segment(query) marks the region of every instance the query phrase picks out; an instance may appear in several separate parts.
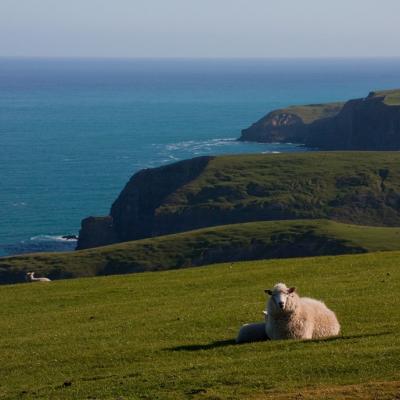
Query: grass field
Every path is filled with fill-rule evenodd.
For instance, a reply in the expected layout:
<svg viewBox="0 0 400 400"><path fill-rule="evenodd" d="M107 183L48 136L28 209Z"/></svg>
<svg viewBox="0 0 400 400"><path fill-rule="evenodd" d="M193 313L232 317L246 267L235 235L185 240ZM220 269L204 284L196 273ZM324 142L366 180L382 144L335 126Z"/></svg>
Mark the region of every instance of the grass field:
<svg viewBox="0 0 400 400"><path fill-rule="evenodd" d="M369 399L394 399L399 397L400 367L400 292L399 251L357 255L248 262L152 273L58 281L47 283L0 286L0 357L1 361L0 399L258 399ZM241 324L261 319L265 300L263 289L279 281L298 286L300 294L322 299L336 312L342 327L342 336L333 339L316 341L280 341L235 345L233 340Z"/></svg>
<svg viewBox="0 0 400 400"><path fill-rule="evenodd" d="M326 220L290 220L286 221L266 221L207 228L194 231L113 245L70 253L41 253L0 259L0 283L24 282L26 271L32 270L55 279L64 278L171 269L210 264L214 262L321 255L328 255L393 250L400 250L400 228L356 226Z"/></svg>

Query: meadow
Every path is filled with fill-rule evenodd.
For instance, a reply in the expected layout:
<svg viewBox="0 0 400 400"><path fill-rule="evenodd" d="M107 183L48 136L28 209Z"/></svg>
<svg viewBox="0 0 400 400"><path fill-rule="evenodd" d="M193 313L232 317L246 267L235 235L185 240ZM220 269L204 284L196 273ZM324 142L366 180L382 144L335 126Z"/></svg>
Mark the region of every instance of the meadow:
<svg viewBox="0 0 400 400"><path fill-rule="evenodd" d="M396 399L400 393L400 335L399 306L400 275L398 264L400 251L364 254L231 263L188 269L58 281L52 282L0 286L0 355L1 361L0 399L258 399ZM238 345L233 343L239 327L246 322L261 320L265 302L264 289L280 281L297 286L300 294L321 299L337 313L342 329L340 337L315 341L269 341Z"/></svg>

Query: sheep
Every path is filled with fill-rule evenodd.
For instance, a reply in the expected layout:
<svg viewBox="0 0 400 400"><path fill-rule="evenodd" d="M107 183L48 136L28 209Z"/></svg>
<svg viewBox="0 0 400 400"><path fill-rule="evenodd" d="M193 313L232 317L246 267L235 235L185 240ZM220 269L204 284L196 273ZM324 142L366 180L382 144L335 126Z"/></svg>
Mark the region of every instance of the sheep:
<svg viewBox="0 0 400 400"><path fill-rule="evenodd" d="M236 338L236 342L237 344L250 342L268 340L266 332L266 325L264 321L263 322L253 323L244 324L240 329L238 334Z"/></svg>
<svg viewBox="0 0 400 400"><path fill-rule="evenodd" d="M44 277L40 277L36 278L34 275L34 272L27 272L26 275L27 280L31 282L48 282L52 281L48 278Z"/></svg>
<svg viewBox="0 0 400 400"><path fill-rule="evenodd" d="M277 283L272 290L264 290L271 296L267 303L267 314L265 317L266 333L268 337L273 340L282 339L316 339L334 336L338 335L340 331L340 326L338 321L334 312L327 308L325 304L314 299L299 297L294 287L288 288L284 283Z"/></svg>

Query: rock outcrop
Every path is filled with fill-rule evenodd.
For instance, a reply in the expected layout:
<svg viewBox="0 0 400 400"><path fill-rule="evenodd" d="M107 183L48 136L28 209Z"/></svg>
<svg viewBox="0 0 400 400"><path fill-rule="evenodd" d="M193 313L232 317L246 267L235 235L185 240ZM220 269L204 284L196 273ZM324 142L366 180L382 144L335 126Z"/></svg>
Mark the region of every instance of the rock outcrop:
<svg viewBox="0 0 400 400"><path fill-rule="evenodd" d="M400 103L399 99L400 91L394 90L393 91L371 92L366 98L351 100L344 104L336 103L328 104L290 107L286 109L273 111L249 128L242 131L242 137L238 140L265 142L286 142L301 143L308 147L324 150L400 150Z"/></svg>

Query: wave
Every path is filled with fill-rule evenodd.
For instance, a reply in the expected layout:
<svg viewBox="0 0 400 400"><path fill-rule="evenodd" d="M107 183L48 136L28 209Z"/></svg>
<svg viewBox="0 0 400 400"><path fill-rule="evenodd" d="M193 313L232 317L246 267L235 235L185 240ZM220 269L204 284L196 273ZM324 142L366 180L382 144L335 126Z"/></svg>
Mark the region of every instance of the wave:
<svg viewBox="0 0 400 400"><path fill-rule="evenodd" d="M245 142L239 141L233 137L227 138L219 138L199 140L189 140L170 143L155 143L151 144L153 151L153 156L151 161L146 164L145 168L150 168L169 163L198 156L209 155L239 154L244 153L275 154L284 152L305 151L308 149L298 144L290 143L267 143Z"/></svg>
<svg viewBox="0 0 400 400"><path fill-rule="evenodd" d="M28 240L23 240L16 243L6 244L0 244L0 256L10 256L22 254L42 252L62 252L75 250L77 242L77 239L75 235L38 235L32 237Z"/></svg>
<svg viewBox="0 0 400 400"><path fill-rule="evenodd" d="M14 207L26 207L27 205L27 203L23 201L19 202L13 202L12 205Z"/></svg>
<svg viewBox="0 0 400 400"><path fill-rule="evenodd" d="M77 237L74 235L59 235L55 236L49 235L38 235L30 238L31 241L40 241L38 242L47 241L57 241L66 242L77 241Z"/></svg>
<svg viewBox="0 0 400 400"><path fill-rule="evenodd" d="M212 139L199 141L195 140L183 141L165 145L165 149L169 151L190 150L206 150L212 147L215 147L236 144L241 144L234 138L215 138L217 139Z"/></svg>

